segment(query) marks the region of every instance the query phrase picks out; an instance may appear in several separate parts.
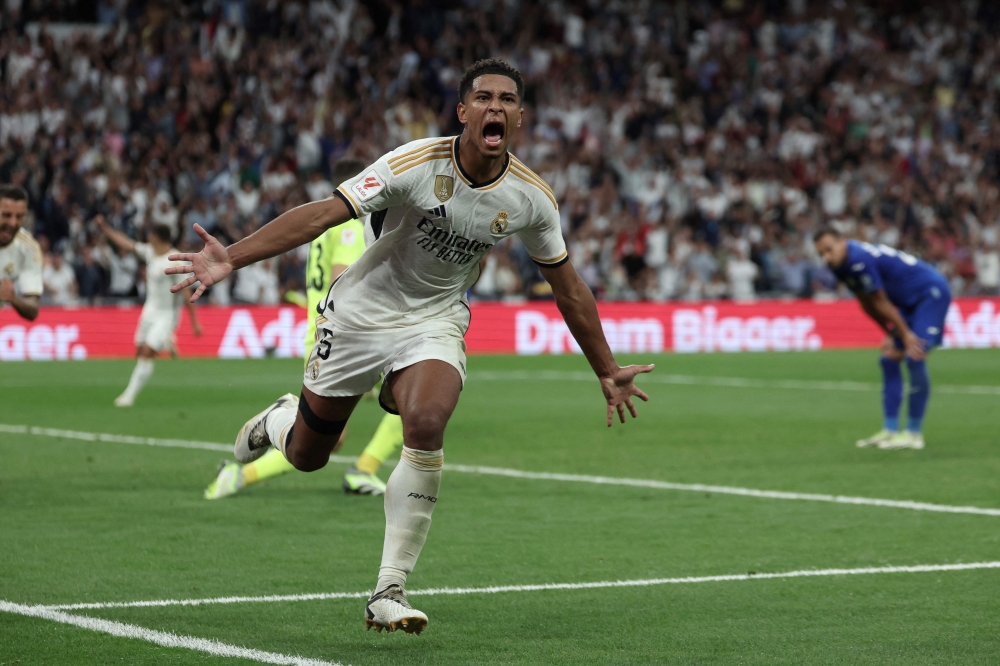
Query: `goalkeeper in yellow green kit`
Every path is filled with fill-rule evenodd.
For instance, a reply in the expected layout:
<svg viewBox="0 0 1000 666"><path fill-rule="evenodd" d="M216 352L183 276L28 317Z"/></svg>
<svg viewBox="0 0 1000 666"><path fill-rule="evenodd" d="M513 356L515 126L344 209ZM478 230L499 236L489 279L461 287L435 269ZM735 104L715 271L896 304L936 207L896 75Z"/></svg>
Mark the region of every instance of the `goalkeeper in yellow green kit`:
<svg viewBox="0 0 1000 666"><path fill-rule="evenodd" d="M330 229L311 243L306 276L309 325L305 342L307 360L314 343L316 306L326 295L333 281L364 252L364 226L360 220L353 220ZM383 461L403 445L402 421L399 416L386 414L366 448L344 476L343 487L345 491L360 494L382 495L385 491L385 483L375 474ZM256 461L245 465L227 461L222 465L216 479L205 489L205 499L217 499L231 495L251 484L295 469L277 449L272 449ZM334 166L333 181L339 183L355 177L366 164L356 160L342 160ZM334 451L339 448L347 432L346 428Z"/></svg>

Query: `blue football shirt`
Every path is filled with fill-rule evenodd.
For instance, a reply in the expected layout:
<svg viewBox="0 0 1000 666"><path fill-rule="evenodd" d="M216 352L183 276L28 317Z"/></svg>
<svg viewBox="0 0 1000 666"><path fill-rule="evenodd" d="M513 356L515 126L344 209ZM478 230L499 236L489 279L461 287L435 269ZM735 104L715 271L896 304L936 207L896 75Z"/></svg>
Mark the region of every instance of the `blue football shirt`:
<svg viewBox="0 0 1000 666"><path fill-rule="evenodd" d="M833 273L855 293L873 293L883 288L889 300L898 308L907 309L914 307L937 287L937 294L948 290L946 278L932 266L906 253L887 246L848 240L847 259L842 265L833 269Z"/></svg>

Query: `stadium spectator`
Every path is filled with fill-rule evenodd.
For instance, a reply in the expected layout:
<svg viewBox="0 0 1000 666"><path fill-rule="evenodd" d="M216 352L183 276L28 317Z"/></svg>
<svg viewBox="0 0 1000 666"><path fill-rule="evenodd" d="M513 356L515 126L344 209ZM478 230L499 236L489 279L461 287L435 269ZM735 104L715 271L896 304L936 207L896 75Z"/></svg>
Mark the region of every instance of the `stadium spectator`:
<svg viewBox="0 0 1000 666"><path fill-rule="evenodd" d="M726 273L729 284L729 295L734 301L745 302L754 300L756 296L755 292L754 283L759 273L757 265L751 262L742 248L736 248L733 254L726 263Z"/></svg>
<svg viewBox="0 0 1000 666"><path fill-rule="evenodd" d="M214 234L236 241L296 202L329 196L330 161L346 156L369 160L407 140L455 132L456 74L477 57L499 55L517 65L526 77L525 127L513 150L550 183L560 203L568 245L584 279L601 298L688 298L721 281L738 298L728 266L735 242L758 270L753 287L759 298L837 289L807 251L790 249L824 222L864 240L902 248L937 265L959 294L996 291L992 263L1000 213L1000 122L997 118L1000 21L989 3L906 3L905 8L872 2L790 3L755 0L721 3L561 3L521 0L494 14L481 3L457 3L448 11L411 12L390 1L289 3L248 0L222 3L99 3L100 11L79 9L91 3L64 3L45 12L50 21L97 21L64 38L40 23L29 34L25 25L43 16L31 2L15 20L10 3L0 10L7 31L0 38L3 92L0 98L0 177L28 189L36 237L65 250L72 265L84 265L96 212L133 237L144 238L151 224L167 224L183 244L192 220L216 219ZM537 274L517 243L508 245L490 269L505 272L504 282L473 293L536 296ZM281 276L295 272L290 256L274 269ZM113 293L110 278L95 286L101 296Z"/></svg>
<svg viewBox="0 0 1000 666"><path fill-rule="evenodd" d="M44 288L42 299L43 303L54 305L65 306L75 305L77 301L77 286L75 273L73 269L64 259L61 253L53 252L46 255L46 262L43 268L42 277Z"/></svg>
<svg viewBox="0 0 1000 666"><path fill-rule="evenodd" d="M95 248L95 255L98 262L108 275L107 296L113 300L120 301L136 296L136 278L138 270L138 260L134 253L128 251L124 248L114 248L107 243L102 243Z"/></svg>
<svg viewBox="0 0 1000 666"><path fill-rule="evenodd" d="M73 268L76 276L77 294L83 301L89 304L94 304L100 300L101 295L105 293L104 284L104 272L95 259L93 245L83 245L76 263Z"/></svg>
<svg viewBox="0 0 1000 666"><path fill-rule="evenodd" d="M974 254L974 261L980 295L1000 295L1000 253L995 245L991 246L984 241L980 241L979 247Z"/></svg>

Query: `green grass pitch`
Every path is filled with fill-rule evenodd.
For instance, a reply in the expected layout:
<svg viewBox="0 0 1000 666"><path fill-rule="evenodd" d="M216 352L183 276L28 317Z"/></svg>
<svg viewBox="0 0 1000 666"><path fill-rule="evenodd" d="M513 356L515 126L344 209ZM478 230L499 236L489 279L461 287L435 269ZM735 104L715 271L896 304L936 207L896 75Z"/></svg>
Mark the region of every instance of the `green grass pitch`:
<svg viewBox="0 0 1000 666"><path fill-rule="evenodd" d="M582 357L471 357L469 381L446 435L446 463L984 507L1000 508L1000 393L964 393L943 386L1000 386L1000 350L938 351L929 362L937 391L930 403L924 451L859 450L853 442L881 425L878 389L822 387L809 382L880 382L875 352L658 356L656 375L760 379L754 387L644 382L652 401L639 406L640 418L607 430L597 382L566 380L566 373L588 371ZM361 599L84 610L73 613L260 650L353 665L543 664L990 664L1000 656L1000 568L606 588L411 597L431 620L422 637L365 633ZM22 605L367 591L375 582L384 525L381 500L342 494L339 462L313 474L290 473L218 502L200 498L223 452L0 433L0 599ZM1000 561L1000 517L446 472L429 539L409 586L414 589L604 581L822 569ZM131 372L132 362L2 364L0 424L229 443L242 423L281 393L299 390L301 360L215 361L159 361L151 382L131 410L111 406ZM246 660L157 645L0 611L0 664L249 664ZM364 402L354 416L344 454L358 454L382 414L374 403ZM780 387L777 380L803 380L797 389Z"/></svg>

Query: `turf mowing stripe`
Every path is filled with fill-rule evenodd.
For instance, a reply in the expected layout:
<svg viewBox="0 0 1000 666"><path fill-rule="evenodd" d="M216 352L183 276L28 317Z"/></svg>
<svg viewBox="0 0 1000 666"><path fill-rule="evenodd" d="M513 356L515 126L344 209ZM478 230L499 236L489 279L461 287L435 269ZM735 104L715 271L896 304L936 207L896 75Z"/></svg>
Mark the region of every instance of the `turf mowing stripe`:
<svg viewBox="0 0 1000 666"><path fill-rule="evenodd" d="M446 463L443 470L455 472L488 475L533 480L558 481L647 488L732 495L770 499L825 502L843 504L873 506L932 512L983 515L1000 517L1000 509L936 504L912 501L836 495L763 490L758 489L700 484L687 484L655 480L525 471L512 469ZM229 445L206 442L138 437L0 424L0 432L129 444L203 449L229 452L233 448ZM336 463L354 463L354 457L333 455L329 458Z"/></svg>
<svg viewBox="0 0 1000 666"><path fill-rule="evenodd" d="M145 641L165 647L182 648L203 652L216 656L242 658L262 663L292 666L343 666L337 663L258 650L231 645L212 640L168 633L110 620L74 615L45 607L22 605L0 600L0 611L44 619L114 636Z"/></svg>
<svg viewBox="0 0 1000 666"><path fill-rule="evenodd" d="M763 380L746 378L645 374L638 377L639 383L650 383L762 389L823 390L864 392L881 391L882 385L873 383L844 381L772 380ZM556 381L597 381L593 373L583 372L541 371L484 371L469 373L469 378L474 380L515 381L547 380ZM950 385L935 385L932 390L943 393L970 395L1000 395L1000 386Z"/></svg>
<svg viewBox="0 0 1000 666"><path fill-rule="evenodd" d="M1000 569L1000 561L957 564L872 567L846 569L837 568L768 573L752 573L689 577L546 584L495 586L472 588L434 588L411 590L407 593L411 596L460 595L547 591L656 586L661 585L744 581L755 580L881 574L943 572L988 569ZM354 598L368 598L369 592L350 593L320 593L295 595L241 596L197 599L96 603L85 603L31 607L51 610L70 610L201 605L270 602L289 602Z"/></svg>

